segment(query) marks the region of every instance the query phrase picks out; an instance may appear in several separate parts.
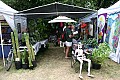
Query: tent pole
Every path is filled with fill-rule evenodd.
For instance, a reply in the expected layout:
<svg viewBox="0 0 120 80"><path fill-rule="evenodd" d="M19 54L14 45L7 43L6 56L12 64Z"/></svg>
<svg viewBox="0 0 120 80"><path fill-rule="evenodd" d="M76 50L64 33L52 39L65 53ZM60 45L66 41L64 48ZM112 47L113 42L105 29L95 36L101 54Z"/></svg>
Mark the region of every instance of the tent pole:
<svg viewBox="0 0 120 80"><path fill-rule="evenodd" d="M2 37L1 26L1 21L0 23L0 28L1 40L1 46L2 50L3 60L4 68L5 66L5 62L4 53L3 42Z"/></svg>
<svg viewBox="0 0 120 80"><path fill-rule="evenodd" d="M97 44L98 42L98 16L97 17ZM96 13L98 14L98 12Z"/></svg>

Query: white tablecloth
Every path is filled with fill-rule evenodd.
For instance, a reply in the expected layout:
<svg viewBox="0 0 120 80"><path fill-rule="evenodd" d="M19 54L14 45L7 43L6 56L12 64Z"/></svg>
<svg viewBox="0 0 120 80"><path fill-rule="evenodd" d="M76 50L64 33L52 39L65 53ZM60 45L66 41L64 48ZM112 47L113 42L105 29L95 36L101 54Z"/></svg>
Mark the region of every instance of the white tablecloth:
<svg viewBox="0 0 120 80"><path fill-rule="evenodd" d="M44 46L45 49L47 42L48 44L48 39L40 41L41 45L45 45Z"/></svg>
<svg viewBox="0 0 120 80"><path fill-rule="evenodd" d="M47 42L48 44L48 39L44 40L43 40L39 42L37 42L32 46L34 50L35 54L36 56L37 54L37 53L41 47L41 44L42 46L43 44L45 49ZM26 46L21 46L19 47L20 51L24 51L24 48L28 49L27 48Z"/></svg>

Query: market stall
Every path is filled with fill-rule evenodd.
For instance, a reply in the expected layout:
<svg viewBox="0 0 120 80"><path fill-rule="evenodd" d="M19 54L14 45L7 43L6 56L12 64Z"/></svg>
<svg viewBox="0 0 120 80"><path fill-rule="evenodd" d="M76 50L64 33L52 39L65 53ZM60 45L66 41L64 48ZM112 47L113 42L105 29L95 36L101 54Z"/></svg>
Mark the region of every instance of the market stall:
<svg viewBox="0 0 120 80"><path fill-rule="evenodd" d="M120 20L120 9L119 11L120 7L120 1L117 2L113 5L105 9L101 8L103 9L98 10L98 14L100 15L103 14L107 14L106 19L107 17L107 23L106 37L104 37L106 42L109 43L110 49L111 47L112 53L110 54L110 58L116 62L120 63L118 59L119 59L118 54L120 54L119 50L118 46L119 48L119 43L118 45L119 41L120 37L119 38L120 34L120 25L119 27L120 23L119 24ZM102 22L105 22L106 20L104 17L105 20Z"/></svg>
<svg viewBox="0 0 120 80"><path fill-rule="evenodd" d="M15 10L10 7L1 1L0 2L0 32L1 36L0 37L1 37L0 44L0 57L3 57L4 65L5 67L5 62L4 58L6 58L7 57L10 50L12 46L11 47L11 42L10 38L11 40L10 35L11 31L15 29L14 20L14 13L15 13L19 12Z"/></svg>
<svg viewBox="0 0 120 80"><path fill-rule="evenodd" d="M58 17L48 22L49 23L53 23L60 22L58 23L63 22L76 22L75 19L80 18L81 18L92 13L96 12L96 10L89 9L77 6L66 4L61 3L57 2L55 2L53 3L41 6L36 7L29 9L21 11L18 13L14 15L17 16L25 16L28 20L33 19L35 20L32 20L36 23L35 24L37 23L37 19L38 17L44 19L45 17L45 19L47 18ZM61 32L59 33L63 32L63 27L65 26L59 27L58 26L57 24L58 29L59 28L58 31L59 32ZM35 32L39 32L37 29ZM52 32L56 32L58 30L54 31ZM64 19L63 17L64 15Z"/></svg>
<svg viewBox="0 0 120 80"><path fill-rule="evenodd" d="M80 17L80 21L81 21L80 25L82 25L82 23L86 23L88 27L87 26L88 32L88 38L96 38L97 40L97 13L93 13L93 14L87 16L81 19ZM86 27L81 27L81 30L85 28ZM84 25L83 24L83 26L84 26Z"/></svg>

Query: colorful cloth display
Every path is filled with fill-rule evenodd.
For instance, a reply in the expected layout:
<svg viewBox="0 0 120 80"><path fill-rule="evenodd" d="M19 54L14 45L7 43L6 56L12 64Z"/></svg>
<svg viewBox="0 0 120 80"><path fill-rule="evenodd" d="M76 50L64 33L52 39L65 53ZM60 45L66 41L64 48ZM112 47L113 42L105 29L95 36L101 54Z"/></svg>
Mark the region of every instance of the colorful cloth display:
<svg viewBox="0 0 120 80"><path fill-rule="evenodd" d="M120 34L120 15L119 17L120 13L115 13L110 15L109 14L108 21L107 29L106 42L110 43L109 44L111 49L115 52L116 52L116 48L117 48Z"/></svg>
<svg viewBox="0 0 120 80"><path fill-rule="evenodd" d="M98 36L98 41L99 43L103 42L104 32L105 23L106 21L107 13L102 14L98 15L98 25L99 29Z"/></svg>

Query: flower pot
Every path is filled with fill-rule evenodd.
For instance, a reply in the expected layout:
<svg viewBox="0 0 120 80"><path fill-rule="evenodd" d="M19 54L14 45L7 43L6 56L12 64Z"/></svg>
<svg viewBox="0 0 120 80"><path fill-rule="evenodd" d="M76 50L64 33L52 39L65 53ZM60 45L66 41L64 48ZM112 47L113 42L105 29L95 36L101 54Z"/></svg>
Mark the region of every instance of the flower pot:
<svg viewBox="0 0 120 80"><path fill-rule="evenodd" d="M92 63L92 68L95 69L100 69L101 68L101 64L96 63Z"/></svg>
<svg viewBox="0 0 120 80"><path fill-rule="evenodd" d="M35 59L33 62L32 60L33 67L37 67L37 64Z"/></svg>
<svg viewBox="0 0 120 80"><path fill-rule="evenodd" d="M22 68L22 66L20 65L22 65L21 61L15 61L15 67L17 70Z"/></svg>
<svg viewBox="0 0 120 80"><path fill-rule="evenodd" d="M24 64L22 64L22 68L24 69L28 69L28 64L26 63Z"/></svg>
<svg viewBox="0 0 120 80"><path fill-rule="evenodd" d="M37 65L36 61L34 61L36 60L32 61L33 66L30 66L29 69L33 70Z"/></svg>
<svg viewBox="0 0 120 80"><path fill-rule="evenodd" d="M34 66L30 66L29 69L32 70L33 70Z"/></svg>

